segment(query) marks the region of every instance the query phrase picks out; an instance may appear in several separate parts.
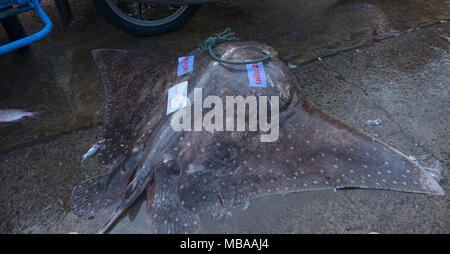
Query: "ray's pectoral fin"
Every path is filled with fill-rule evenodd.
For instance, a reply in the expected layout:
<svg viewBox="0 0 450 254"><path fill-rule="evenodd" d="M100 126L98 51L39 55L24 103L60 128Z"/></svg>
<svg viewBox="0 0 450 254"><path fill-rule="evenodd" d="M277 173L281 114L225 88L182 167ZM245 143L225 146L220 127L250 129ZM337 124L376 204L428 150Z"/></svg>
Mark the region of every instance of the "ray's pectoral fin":
<svg viewBox="0 0 450 254"><path fill-rule="evenodd" d="M296 113L284 121L284 126L280 127L284 134L277 143L283 145L284 155L281 164L288 174L296 172L305 176L308 181L303 180L303 185L307 184L310 188L325 188L329 186L336 188L342 188L351 187L371 189L382 189L438 195L443 195L444 191L433 177L417 163L395 149L361 132L330 116L313 105L306 99L303 104L299 104L293 109Z"/></svg>
<svg viewBox="0 0 450 254"><path fill-rule="evenodd" d="M168 60L162 57L146 56L137 53L121 50L98 49L91 52L97 65L104 85L105 93L104 127L102 131L100 139L103 142L99 152L99 160L101 164L107 166L116 164L121 161L121 155L125 154L128 148L132 134L138 130L138 126L142 121L156 106L153 102L164 92L164 80L158 77L158 73L163 69Z"/></svg>
<svg viewBox="0 0 450 254"><path fill-rule="evenodd" d="M438 195L443 195L444 191L430 174L397 150L357 130L330 116L316 107L305 98L302 98L302 103L295 103L296 97L294 103L284 112L280 116L280 137L277 142L259 145L258 149L261 155L265 159L262 164L257 155L247 161L247 169L251 167L255 169L266 167L273 173L265 174L261 171L257 178L247 173L251 181L259 181L262 189L256 190L265 193L270 191L283 192L347 188L382 189Z"/></svg>
<svg viewBox="0 0 450 254"><path fill-rule="evenodd" d="M243 201L265 195L289 193L293 192L348 188L382 189L438 195L443 195L444 191L432 175L397 150L333 118L320 110L307 101L301 104L296 97L288 108L280 114L280 133L278 141L274 142L261 143L257 135L247 146L236 155L229 164L220 168L209 169L206 165L203 170L192 173L184 172L179 183L180 198L184 203L184 207L191 211L215 211L222 207L228 209Z"/></svg>
<svg viewBox="0 0 450 254"><path fill-rule="evenodd" d="M176 183L176 176L170 174L170 172L166 169L159 169L155 174L154 188L148 188L148 209L151 231L154 233L164 234L173 233L193 233L198 231L200 227L199 219L198 215L183 208L179 198Z"/></svg>

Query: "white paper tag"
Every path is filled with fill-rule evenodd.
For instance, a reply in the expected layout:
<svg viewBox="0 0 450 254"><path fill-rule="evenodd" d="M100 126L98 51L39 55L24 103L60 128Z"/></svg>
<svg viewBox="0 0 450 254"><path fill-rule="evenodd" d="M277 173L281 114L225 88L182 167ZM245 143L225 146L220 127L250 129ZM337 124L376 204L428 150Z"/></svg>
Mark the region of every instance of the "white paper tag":
<svg viewBox="0 0 450 254"><path fill-rule="evenodd" d="M188 81L185 81L174 86L169 89L168 92L167 115L179 110L187 106L187 93Z"/></svg>

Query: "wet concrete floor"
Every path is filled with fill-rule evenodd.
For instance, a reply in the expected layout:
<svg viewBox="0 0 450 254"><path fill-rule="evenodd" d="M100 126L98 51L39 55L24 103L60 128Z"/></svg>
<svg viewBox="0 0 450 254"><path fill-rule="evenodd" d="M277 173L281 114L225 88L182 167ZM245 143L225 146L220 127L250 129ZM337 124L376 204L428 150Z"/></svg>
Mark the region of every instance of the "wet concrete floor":
<svg viewBox="0 0 450 254"><path fill-rule="evenodd" d="M103 90L96 67L89 52L96 48L118 48L174 57L185 55L209 36L231 27L242 40L253 40L269 44L279 52L282 60L297 67L291 69L308 95L317 106L355 127L375 136L406 154L415 156L426 161L439 160L445 169L441 186L448 192L450 96L450 24L445 22L450 16L450 1L309 1L305 0L255 1L246 0L204 5L197 15L188 25L172 33L148 38L136 38L117 30L102 19L89 1L71 1L75 19L67 30L62 29L55 7L48 1L44 1L44 7L56 24L51 36L34 44L27 50L11 53L0 57L0 108L26 108L32 110L46 110L47 114L40 120L28 119L21 122L0 125L0 233L65 233L70 232L93 233L104 222L104 215L90 220L77 217L71 212L69 199L72 188L83 180L106 171L92 159L81 166L80 157L96 139L103 115ZM229 217L218 223L206 214L202 216L202 233L365 233L373 231L384 233L450 233L449 196L435 197L389 191L345 190L312 192L266 197L254 200L246 212L237 207ZM113 229L112 233L147 233L143 209L145 201L140 200ZM29 33L38 29L35 15L27 13L20 16ZM390 38L375 31L382 29L387 31L392 28L405 32L402 36ZM382 120L381 126L367 126L364 121L377 118ZM6 42L6 35L0 31L0 43Z"/></svg>

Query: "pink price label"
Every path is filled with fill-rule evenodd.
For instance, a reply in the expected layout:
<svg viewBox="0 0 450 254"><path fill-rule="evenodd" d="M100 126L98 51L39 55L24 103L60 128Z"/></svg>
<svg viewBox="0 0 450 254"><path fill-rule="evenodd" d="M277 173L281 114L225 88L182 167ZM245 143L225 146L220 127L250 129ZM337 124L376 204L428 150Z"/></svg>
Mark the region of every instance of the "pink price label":
<svg viewBox="0 0 450 254"><path fill-rule="evenodd" d="M177 75L180 76L193 71L194 59L194 55L190 56L184 57L180 57L178 60L178 71Z"/></svg>

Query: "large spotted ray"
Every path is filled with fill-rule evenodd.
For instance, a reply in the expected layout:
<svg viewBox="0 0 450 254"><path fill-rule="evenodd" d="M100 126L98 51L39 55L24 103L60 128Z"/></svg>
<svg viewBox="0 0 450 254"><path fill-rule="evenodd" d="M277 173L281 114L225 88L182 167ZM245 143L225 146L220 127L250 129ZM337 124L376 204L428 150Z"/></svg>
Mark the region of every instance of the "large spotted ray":
<svg viewBox="0 0 450 254"><path fill-rule="evenodd" d="M72 195L72 208L80 216L91 216L111 206L116 208L100 232L106 232L123 212L146 190L151 231L157 233L172 233L195 232L200 228L198 213L207 211L220 219L234 205L259 196L304 191L349 188L382 189L438 195L445 194L435 178L418 164L393 148L333 118L313 105L305 96L295 78L277 57L277 53L270 47L254 42L225 43L214 48L224 59L235 61L259 58L268 53L272 56L264 64L268 87L264 88L249 87L246 67L218 63L203 51L195 50L190 54L195 56L194 72L177 78L177 61L118 50L94 50L93 54L105 86L106 99L104 128L97 144L101 164L112 169L110 173L87 180L74 188ZM274 142L260 142L261 131L174 131L170 123L175 114L166 116L167 94L169 88L184 81L189 81L188 98L193 101L194 88L203 88L203 98L209 95L219 96L224 102L226 96L279 96L279 139Z"/></svg>

